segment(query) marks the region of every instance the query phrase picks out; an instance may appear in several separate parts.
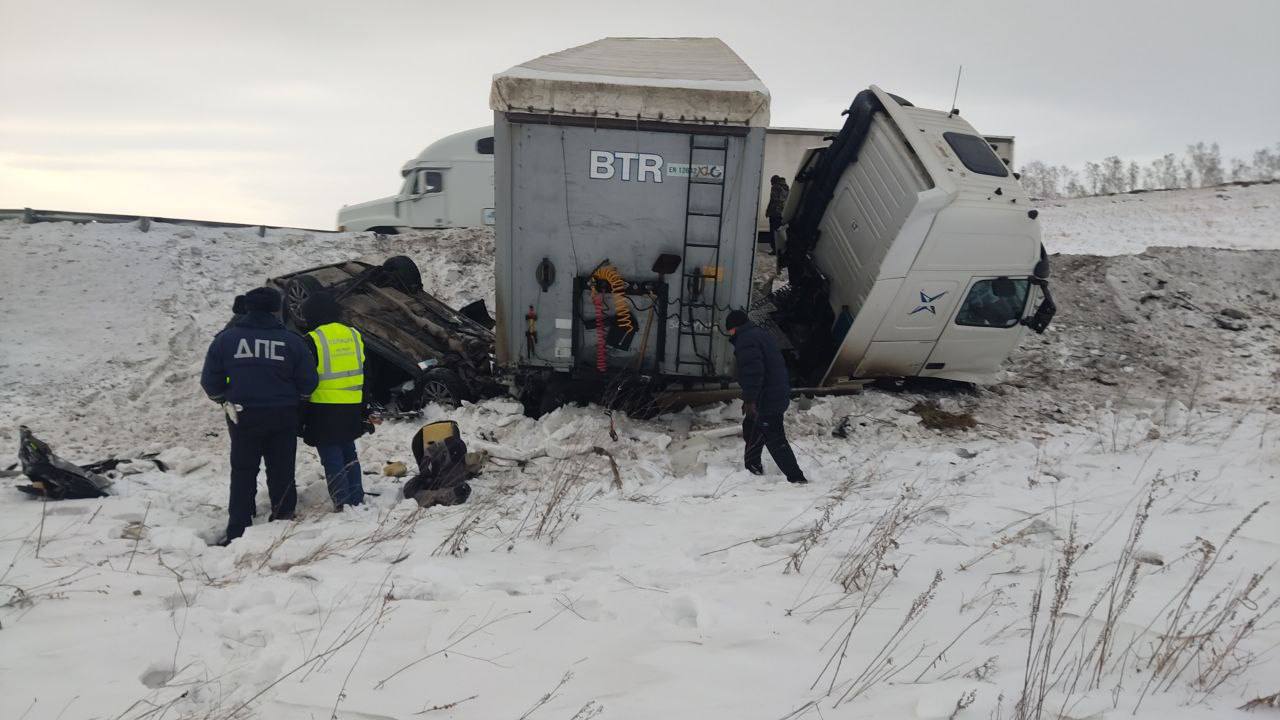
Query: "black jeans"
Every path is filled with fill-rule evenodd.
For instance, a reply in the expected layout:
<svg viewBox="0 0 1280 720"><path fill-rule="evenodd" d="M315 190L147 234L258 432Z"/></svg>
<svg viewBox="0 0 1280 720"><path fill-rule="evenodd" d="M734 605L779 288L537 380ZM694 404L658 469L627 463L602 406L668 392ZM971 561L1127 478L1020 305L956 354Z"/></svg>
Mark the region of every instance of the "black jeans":
<svg viewBox="0 0 1280 720"><path fill-rule="evenodd" d="M298 418L297 407L264 407L260 408L246 408L238 413L238 424L228 421L231 471L227 534L228 541L240 537L251 523L256 500L257 478L260 467L265 462L268 489L272 510L270 519L292 516L296 507L295 471Z"/></svg>
<svg viewBox="0 0 1280 720"><path fill-rule="evenodd" d="M786 437L782 415L758 415L744 416L743 423L743 434L745 445L744 464L749 468L760 468L762 464L762 450L767 447L772 458L788 480L798 480L804 477Z"/></svg>
<svg viewBox="0 0 1280 720"><path fill-rule="evenodd" d="M777 229L781 226L782 222L780 217L769 217L768 222L769 226L768 241L772 252L777 253Z"/></svg>

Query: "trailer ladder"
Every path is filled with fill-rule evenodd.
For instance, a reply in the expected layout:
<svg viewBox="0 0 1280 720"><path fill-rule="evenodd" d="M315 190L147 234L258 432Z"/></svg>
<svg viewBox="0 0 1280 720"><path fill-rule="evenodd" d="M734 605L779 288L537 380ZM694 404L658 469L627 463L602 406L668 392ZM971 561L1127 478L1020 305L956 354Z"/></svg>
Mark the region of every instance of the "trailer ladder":
<svg viewBox="0 0 1280 720"><path fill-rule="evenodd" d="M681 273L679 320L675 361L677 374L686 365L702 366L704 374L715 374L713 354L717 315L718 288L724 273L720 265L726 178L728 164L729 136L691 135L689 157ZM714 242L709 242L707 230L712 219L715 223ZM701 192L695 209L695 186L713 186ZM706 338L706 354L699 352L699 338ZM694 359L684 358L686 338ZM691 235L691 223L695 229Z"/></svg>

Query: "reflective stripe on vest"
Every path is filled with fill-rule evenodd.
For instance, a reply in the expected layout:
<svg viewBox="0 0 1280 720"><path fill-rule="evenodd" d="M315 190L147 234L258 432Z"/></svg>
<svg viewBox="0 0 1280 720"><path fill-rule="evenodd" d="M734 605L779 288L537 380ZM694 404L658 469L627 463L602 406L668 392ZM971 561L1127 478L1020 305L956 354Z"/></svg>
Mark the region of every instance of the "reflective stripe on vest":
<svg viewBox="0 0 1280 720"><path fill-rule="evenodd" d="M317 404L359 404L362 399L365 354L363 340L359 332L352 328L339 323L330 323L319 327L309 333L317 348L317 368L320 383L310 397L310 402Z"/></svg>

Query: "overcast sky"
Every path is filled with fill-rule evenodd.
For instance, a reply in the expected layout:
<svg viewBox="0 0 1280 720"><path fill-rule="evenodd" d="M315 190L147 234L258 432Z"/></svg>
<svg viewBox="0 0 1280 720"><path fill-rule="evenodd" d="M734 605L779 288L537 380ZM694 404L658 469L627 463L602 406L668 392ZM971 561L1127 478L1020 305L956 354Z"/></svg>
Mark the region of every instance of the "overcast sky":
<svg viewBox="0 0 1280 720"><path fill-rule="evenodd" d="M442 135L492 122L487 103L490 75L533 57L608 36L720 36L742 57L772 90L772 125L834 127L855 93L873 82L922 106L944 109L950 104L957 65L965 65L957 106L985 134L1016 134L1018 163L1031 159L1075 165L1112 154L1141 161L1201 140L1219 142L1228 157L1280 142L1280 0L936 1L611 1L337 2L134 0L0 0L0 207L30 207L153 215L331 228L339 206L395 193L401 164Z"/></svg>

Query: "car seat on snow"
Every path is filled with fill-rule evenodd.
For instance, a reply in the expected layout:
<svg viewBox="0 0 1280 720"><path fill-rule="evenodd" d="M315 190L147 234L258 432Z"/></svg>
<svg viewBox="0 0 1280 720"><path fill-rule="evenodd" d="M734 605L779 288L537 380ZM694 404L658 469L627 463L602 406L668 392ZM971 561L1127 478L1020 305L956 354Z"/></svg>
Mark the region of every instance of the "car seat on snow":
<svg viewBox="0 0 1280 720"><path fill-rule="evenodd" d="M468 476L466 463L467 449L456 422L446 420L426 424L415 434L411 446L418 468L417 474L406 483L403 490L404 497L414 499L423 507L438 505L455 505L466 501L472 490L466 481Z"/></svg>

